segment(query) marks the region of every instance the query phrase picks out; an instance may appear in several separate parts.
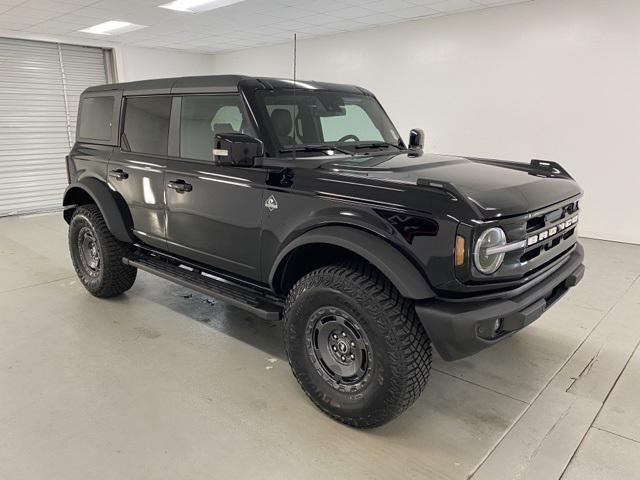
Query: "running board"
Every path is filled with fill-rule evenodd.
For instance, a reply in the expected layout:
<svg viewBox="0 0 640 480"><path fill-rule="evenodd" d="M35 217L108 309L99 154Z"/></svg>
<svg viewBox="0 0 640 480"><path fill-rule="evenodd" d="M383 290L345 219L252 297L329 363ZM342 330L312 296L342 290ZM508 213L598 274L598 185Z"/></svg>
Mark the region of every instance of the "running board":
<svg viewBox="0 0 640 480"><path fill-rule="evenodd" d="M137 255L131 258L123 258L123 263L155 275L237 307L266 320L279 320L281 316L282 304L275 299L245 287L236 285L228 281L209 273L200 271L189 266L169 262L161 258L149 255Z"/></svg>

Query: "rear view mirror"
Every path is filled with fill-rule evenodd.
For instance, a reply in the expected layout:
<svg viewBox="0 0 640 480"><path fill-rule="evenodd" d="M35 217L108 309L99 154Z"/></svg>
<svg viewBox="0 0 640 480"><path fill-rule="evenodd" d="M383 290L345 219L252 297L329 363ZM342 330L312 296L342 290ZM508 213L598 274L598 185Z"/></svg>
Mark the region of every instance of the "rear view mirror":
<svg viewBox="0 0 640 480"><path fill-rule="evenodd" d="M224 133L215 135L213 154L216 165L237 166L254 166L256 157L262 157L264 154L264 146L262 141L258 139L242 133Z"/></svg>
<svg viewBox="0 0 640 480"><path fill-rule="evenodd" d="M318 92L318 98L320 102L319 109L320 110L318 116L323 117L331 117L346 116L346 107L343 98L332 92Z"/></svg>

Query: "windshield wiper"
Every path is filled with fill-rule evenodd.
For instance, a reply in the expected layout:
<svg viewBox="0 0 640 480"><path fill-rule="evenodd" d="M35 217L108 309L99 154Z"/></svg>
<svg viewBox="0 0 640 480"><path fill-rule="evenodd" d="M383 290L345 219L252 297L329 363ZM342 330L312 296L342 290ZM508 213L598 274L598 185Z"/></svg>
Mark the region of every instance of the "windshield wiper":
<svg viewBox="0 0 640 480"><path fill-rule="evenodd" d="M364 143L356 144L354 145L355 149L372 148L393 147L399 150L403 150L403 148L398 145L387 142L379 141L381 142L376 142Z"/></svg>
<svg viewBox="0 0 640 480"><path fill-rule="evenodd" d="M331 145L301 145L299 146L280 149L280 153L286 153L295 151L298 152L325 152L331 150L340 152L350 156L354 156L353 152L347 150L342 148Z"/></svg>

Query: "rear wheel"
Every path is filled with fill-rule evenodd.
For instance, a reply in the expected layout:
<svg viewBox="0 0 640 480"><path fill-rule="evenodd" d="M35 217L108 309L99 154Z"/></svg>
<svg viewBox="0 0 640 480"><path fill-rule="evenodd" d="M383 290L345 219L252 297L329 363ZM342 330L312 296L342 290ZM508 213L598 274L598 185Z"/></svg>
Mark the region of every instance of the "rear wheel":
<svg viewBox="0 0 640 480"><path fill-rule="evenodd" d="M431 346L425 331L415 313L412 302L404 299L384 276L370 266L358 264L326 266L310 273L298 281L289 294L286 304L283 326L286 351L295 377L309 397L319 408L336 420L355 427L374 427L384 424L404 411L417 399L426 386L431 364Z"/></svg>
<svg viewBox="0 0 640 480"><path fill-rule="evenodd" d="M137 269L123 264L122 259L132 251L132 246L116 239L110 232L98 207L92 204L78 207L71 218L69 230L69 245L72 261L77 274L81 282L90 293L98 297L111 297L116 296L131 288L136 279Z"/></svg>

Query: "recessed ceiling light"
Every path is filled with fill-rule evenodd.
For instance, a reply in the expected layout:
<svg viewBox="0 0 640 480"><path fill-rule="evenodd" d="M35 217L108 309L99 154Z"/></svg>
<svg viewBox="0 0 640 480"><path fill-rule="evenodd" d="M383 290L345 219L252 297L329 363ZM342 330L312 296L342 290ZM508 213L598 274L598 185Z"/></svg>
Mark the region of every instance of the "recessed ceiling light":
<svg viewBox="0 0 640 480"><path fill-rule="evenodd" d="M245 0L175 0L167 4L159 5L159 7L184 12L197 13L222 7L238 3Z"/></svg>
<svg viewBox="0 0 640 480"><path fill-rule="evenodd" d="M139 25L128 22L112 20L80 30L80 32L102 35L113 35L125 33L144 28L147 27L143 25Z"/></svg>

